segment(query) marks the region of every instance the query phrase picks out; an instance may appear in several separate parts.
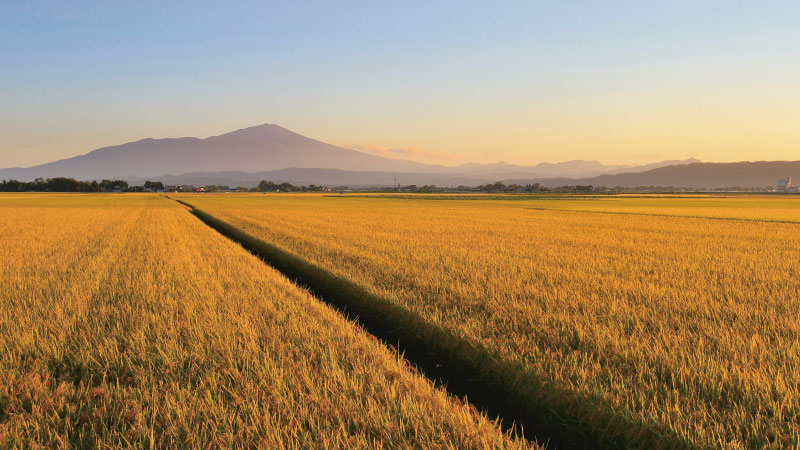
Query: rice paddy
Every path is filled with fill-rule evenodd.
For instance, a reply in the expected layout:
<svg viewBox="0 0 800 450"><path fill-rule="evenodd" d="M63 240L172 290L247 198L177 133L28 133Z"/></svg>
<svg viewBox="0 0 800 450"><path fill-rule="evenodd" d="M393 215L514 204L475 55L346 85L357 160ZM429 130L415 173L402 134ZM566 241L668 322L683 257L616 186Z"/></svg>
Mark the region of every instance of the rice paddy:
<svg viewBox="0 0 800 450"><path fill-rule="evenodd" d="M354 320L391 329L407 343L452 367L557 436L601 448L797 448L800 444L800 304L800 204L793 197L765 196L614 197L610 196L357 196L226 194L106 195L8 194L0 197L0 446L10 448L218 447L223 448L523 448L546 446L546 437L503 433L498 422L428 379L389 345L363 330ZM302 288L306 284L348 312L343 315ZM284 272L267 266L246 248Z"/></svg>
<svg viewBox="0 0 800 450"><path fill-rule="evenodd" d="M800 443L800 234L795 223L800 215L800 204L793 197L579 198L468 199L413 196L403 198L330 196L249 195L185 196L177 197L254 239L265 242L362 289L373 297L415 315L422 330L438 329L446 339L431 340L428 345L452 353L487 379L502 384L511 399L566 433L588 433L602 446L690 448L796 448Z"/></svg>
<svg viewBox="0 0 800 450"><path fill-rule="evenodd" d="M426 380L392 350L233 243L200 222L178 203L156 195L0 195L0 448L528 448L536 445L504 434L494 422Z"/></svg>

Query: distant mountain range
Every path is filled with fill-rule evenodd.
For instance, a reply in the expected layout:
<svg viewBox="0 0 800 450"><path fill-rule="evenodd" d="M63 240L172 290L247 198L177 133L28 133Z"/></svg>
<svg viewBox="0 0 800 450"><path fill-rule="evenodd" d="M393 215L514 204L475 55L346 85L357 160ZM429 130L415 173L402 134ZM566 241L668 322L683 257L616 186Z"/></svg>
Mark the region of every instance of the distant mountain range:
<svg viewBox="0 0 800 450"><path fill-rule="evenodd" d="M581 178L593 177L603 174L612 174L634 172L641 172L660 167L701 162L697 159L692 158L684 160L672 160L642 165L608 165L595 161L574 160L557 163L542 163L535 165L518 165L505 163L487 164L468 163L445 169L451 173L457 173L471 176L491 179L534 178L550 178L554 177Z"/></svg>
<svg viewBox="0 0 800 450"><path fill-rule="evenodd" d="M789 176L800 177L800 161L758 161L752 162L718 163L696 163L666 166L636 173L606 174L589 178L578 178L509 179L504 181L508 183L527 184L537 182L546 187L555 187L576 184L611 187L631 187L652 186L696 188L753 187L764 187L775 186L779 179Z"/></svg>
<svg viewBox="0 0 800 450"><path fill-rule="evenodd" d="M607 174L584 178L496 178L436 173L406 173L371 171L350 171L335 169L291 168L253 173L239 172L202 172L157 178L167 184L188 184L199 186L210 184L251 187L257 185L261 179L277 182L289 182L296 185L357 186L393 186L394 180L403 185L467 186L471 187L501 181L506 184L531 184L538 183L546 187L556 187L568 185L587 185L613 187L669 186L691 188L762 187L774 186L778 179L800 173L800 161L778 161L774 162L708 163L694 163L667 166L636 173ZM132 179L133 184L141 184L145 179Z"/></svg>
<svg viewBox="0 0 800 450"><path fill-rule="evenodd" d="M588 177L625 171L634 172L667 165L691 163L698 160L670 161L640 166L605 165L595 161L570 161L559 163L545 163L529 166L503 163L491 164L468 163L457 166L447 166L388 158L328 144L298 134L274 124L265 124L203 139L191 138L145 139L120 145L97 149L83 155L26 168L0 169L0 179L31 180L38 177L71 177L83 180L119 178L130 180L155 179L180 183L190 180L206 184L214 180L227 180L227 184L236 184L264 176L285 177L294 181L300 180L322 184L336 184L340 181L356 185L392 185L394 178L377 172L405 173L397 179L404 184L430 184L449 185L482 183L511 178ZM332 171L304 171L295 169L336 169Z"/></svg>
<svg viewBox="0 0 800 450"><path fill-rule="evenodd" d="M580 160L532 165L468 163L456 166L445 166L383 157L329 144L309 138L273 124L265 124L203 139L191 138L147 139L94 150L86 154L33 167L0 169L0 179L32 180L36 178L71 177L82 180L125 179L132 183L140 183L146 180L162 181L168 184L219 184L250 187L262 180L334 186L392 186L396 181L403 185L474 186L499 181L522 184L540 183L545 186L584 184L633 187L651 185L686 187L762 186L773 185L778 178L800 173L799 162L701 163L695 159L666 161L644 165L606 165L596 161Z"/></svg>

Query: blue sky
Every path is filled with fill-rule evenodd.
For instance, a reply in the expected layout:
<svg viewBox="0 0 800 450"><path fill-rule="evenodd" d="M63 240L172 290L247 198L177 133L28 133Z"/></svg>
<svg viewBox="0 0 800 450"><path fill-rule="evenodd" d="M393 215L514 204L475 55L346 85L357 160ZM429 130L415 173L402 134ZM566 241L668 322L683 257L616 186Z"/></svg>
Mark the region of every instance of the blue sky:
<svg viewBox="0 0 800 450"><path fill-rule="evenodd" d="M380 153L402 149L408 158L443 163L510 161L524 163L578 159L636 163L693 156L705 160L798 159L800 107L800 3L792 2L436 2L237 2L234 6L216 2L20 2L4 0L0 5L0 167L36 164L143 137L207 136L262 123L276 123L310 137Z"/></svg>

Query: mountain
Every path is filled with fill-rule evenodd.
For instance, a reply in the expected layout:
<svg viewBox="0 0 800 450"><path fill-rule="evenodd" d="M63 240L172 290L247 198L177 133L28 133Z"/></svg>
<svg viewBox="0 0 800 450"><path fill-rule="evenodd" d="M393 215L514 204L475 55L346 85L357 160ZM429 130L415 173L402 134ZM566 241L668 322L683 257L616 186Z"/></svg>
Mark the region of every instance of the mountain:
<svg viewBox="0 0 800 450"><path fill-rule="evenodd" d="M208 174L218 172L258 173L286 169L335 169L353 173L346 175L329 173L319 180L312 179L310 173L302 174L303 178L320 185L325 180L351 180L346 184L373 185L388 177L377 172L416 174L405 178L404 184L470 185L514 178L590 177L619 171L634 172L645 170L652 166L605 165L596 161L571 161L533 165L497 164L464 164L452 167L388 158L332 145L300 135L274 124L265 124L203 139L192 137L142 140L98 149L83 155L27 168L0 169L0 179L31 180L35 178L70 177L85 180L111 178L131 180L146 179L166 179L170 176L203 173L206 179L211 179ZM656 165L690 163L697 160L658 162ZM235 181L249 179L238 175L227 184L238 185ZM356 175L356 172L369 172L373 175ZM381 181L379 185L391 185L390 181ZM297 171L291 176L301 176Z"/></svg>
<svg viewBox="0 0 800 450"><path fill-rule="evenodd" d="M308 138L273 124L266 124L204 139L190 138L146 139L120 145L97 149L86 154L33 167L0 170L0 178L31 179L37 177L72 177L85 180L108 178L156 177L166 174L180 174L192 172L246 171L263 171L294 167L379 171L436 171L443 167L410 161L390 159L328 144Z"/></svg>
<svg viewBox="0 0 800 450"><path fill-rule="evenodd" d="M547 187L555 187L576 184L611 187L628 187L651 186L698 188L751 187L760 187L775 186L778 179L792 176L800 180L800 161L760 161L754 162L719 163L696 163L666 166L636 173L606 174L588 178L543 178L505 179L503 183L527 184L538 183Z"/></svg>

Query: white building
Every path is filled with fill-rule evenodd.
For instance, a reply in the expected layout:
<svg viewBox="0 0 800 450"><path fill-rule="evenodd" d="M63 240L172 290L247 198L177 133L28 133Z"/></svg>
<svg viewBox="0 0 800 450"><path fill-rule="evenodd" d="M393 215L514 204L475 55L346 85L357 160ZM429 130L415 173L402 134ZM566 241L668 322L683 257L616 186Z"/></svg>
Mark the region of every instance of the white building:
<svg viewBox="0 0 800 450"><path fill-rule="evenodd" d="M775 188L775 192L788 193L796 193L800 192L800 187L792 185L791 177L787 177L784 179L780 179L777 184Z"/></svg>

